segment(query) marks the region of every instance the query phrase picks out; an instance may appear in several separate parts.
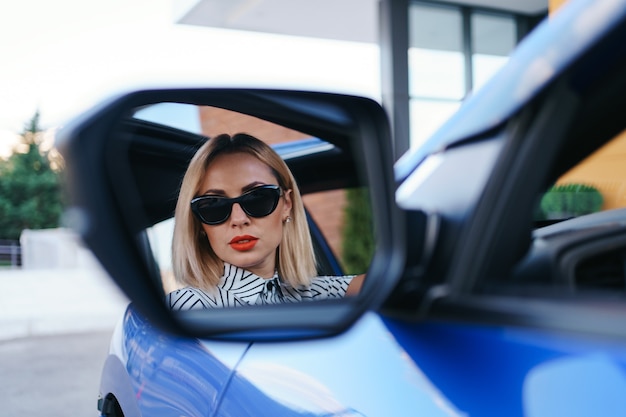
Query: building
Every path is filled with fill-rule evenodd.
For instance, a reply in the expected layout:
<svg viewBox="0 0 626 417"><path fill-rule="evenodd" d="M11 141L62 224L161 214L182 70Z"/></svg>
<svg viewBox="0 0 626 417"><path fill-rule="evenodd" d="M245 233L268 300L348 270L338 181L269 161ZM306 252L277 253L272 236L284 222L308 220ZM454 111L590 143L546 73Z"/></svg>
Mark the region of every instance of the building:
<svg viewBox="0 0 626 417"><path fill-rule="evenodd" d="M376 44L380 52L381 94L380 101L388 112L394 133L395 156L399 157L411 146L418 146L457 109L465 97L482 84L504 63L515 46L532 28L548 14L548 0L462 0L458 1L398 0L174 0L177 22L181 24ZM305 201L336 254L341 258L341 233L346 202L344 192L308 196ZM232 129L247 131L269 142L274 138L293 139L293 133L287 133L277 127L235 115L236 120L233 124L228 116L212 114L220 109L210 109L201 114L201 132L210 137L223 132L235 133ZM213 120L226 121L229 126L211 124Z"/></svg>
<svg viewBox="0 0 626 417"><path fill-rule="evenodd" d="M301 0L174 0L178 23L211 27L360 42L374 43L380 45L381 69L381 102L389 114L394 134L396 158L400 156L411 146L418 146L450 115L456 110L464 98L488 79L507 59L508 55L519 41L548 14L549 6L556 7L561 0L526 0L319 0L315 1Z"/></svg>
<svg viewBox="0 0 626 417"><path fill-rule="evenodd" d="M568 0L267 0L174 0L179 23L202 26L371 43L380 46L381 102L388 113L393 128L395 156L399 157L410 147L419 145L455 111L466 97L478 88L507 61L509 53L538 23ZM603 194L605 203L604 209L626 206L626 192L620 185L626 173L619 162L626 149L626 133L611 152L594 156L580 168L565 175L558 183L578 182L580 178L590 179Z"/></svg>

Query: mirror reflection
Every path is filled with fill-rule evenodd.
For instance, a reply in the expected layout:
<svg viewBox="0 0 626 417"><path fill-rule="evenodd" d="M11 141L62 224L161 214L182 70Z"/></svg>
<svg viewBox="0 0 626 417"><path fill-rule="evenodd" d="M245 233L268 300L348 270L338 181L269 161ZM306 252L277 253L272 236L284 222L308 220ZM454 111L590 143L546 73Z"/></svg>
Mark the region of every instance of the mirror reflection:
<svg viewBox="0 0 626 417"><path fill-rule="evenodd" d="M160 103L136 109L126 127L130 159L142 210L145 214L145 234L150 254L147 258L160 278L168 306L174 310L181 310L300 302L304 301L337 299L358 294L373 252L373 235L367 186L359 176L349 148L335 138L321 138L252 116L217 107L172 103Z"/></svg>

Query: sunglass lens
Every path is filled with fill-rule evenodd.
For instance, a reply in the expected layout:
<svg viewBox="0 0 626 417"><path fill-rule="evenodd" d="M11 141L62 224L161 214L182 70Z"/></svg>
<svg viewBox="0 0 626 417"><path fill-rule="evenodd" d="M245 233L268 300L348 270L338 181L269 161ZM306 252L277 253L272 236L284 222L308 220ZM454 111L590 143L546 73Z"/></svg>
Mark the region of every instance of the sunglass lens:
<svg viewBox="0 0 626 417"><path fill-rule="evenodd" d="M252 191L246 195L241 203L242 207L250 216L257 217L263 217L268 215L273 212L277 205L280 195L280 190L276 189L258 189Z"/></svg>
<svg viewBox="0 0 626 417"><path fill-rule="evenodd" d="M280 188L276 186L262 186L246 193L236 198L227 198L219 196L203 196L192 200L191 205L192 210L195 214L204 224L217 225L226 221L231 213L233 204L237 202L248 216L255 217L263 217L267 216L273 212L277 206L281 193Z"/></svg>
<svg viewBox="0 0 626 417"><path fill-rule="evenodd" d="M212 198L206 198L199 201L196 208L197 212L204 222L211 224L217 224L222 222L227 219L230 214L232 205L229 201L225 201L226 199L219 197Z"/></svg>

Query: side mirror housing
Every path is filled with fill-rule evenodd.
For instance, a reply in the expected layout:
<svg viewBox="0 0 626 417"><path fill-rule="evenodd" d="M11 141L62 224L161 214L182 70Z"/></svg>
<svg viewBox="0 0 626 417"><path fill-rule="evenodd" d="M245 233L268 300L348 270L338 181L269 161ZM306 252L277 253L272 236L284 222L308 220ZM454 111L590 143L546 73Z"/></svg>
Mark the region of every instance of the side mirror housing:
<svg viewBox="0 0 626 417"><path fill-rule="evenodd" d="M375 101L354 96L309 92L251 89L172 89L136 91L119 96L83 115L59 133L57 146L66 160L68 189L72 207L67 218L112 278L134 304L137 310L154 324L167 331L189 336L251 340L268 340L328 336L344 331L366 311L380 306L399 278L404 264L403 214L395 205L390 131L384 110ZM358 296L334 301L179 312L173 313L166 307L163 270L155 262L153 245L146 236L146 230L172 217L181 178L192 155L209 134L202 130L206 120L195 121L199 132L188 129L190 118L177 115L177 108L190 109L201 118L205 109L218 109L205 116L213 126L228 126L224 111L302 133L307 139L305 150L286 144L285 158L305 193L350 186L367 187L370 199L375 247L363 288Z"/></svg>

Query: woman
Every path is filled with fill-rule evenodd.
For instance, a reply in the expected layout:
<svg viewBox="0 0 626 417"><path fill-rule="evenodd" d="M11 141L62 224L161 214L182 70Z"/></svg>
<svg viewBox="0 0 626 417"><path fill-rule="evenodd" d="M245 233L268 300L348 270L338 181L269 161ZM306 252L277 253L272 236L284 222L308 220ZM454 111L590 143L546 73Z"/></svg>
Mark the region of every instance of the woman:
<svg viewBox="0 0 626 417"><path fill-rule="evenodd" d="M336 298L357 294L362 284L363 276L316 277L316 262L301 196L292 174L283 160L264 142L245 134L228 135L223 134L206 142L193 157L183 179L175 214L175 225L173 243L173 267L176 280L185 287L168 294L169 307L176 310L290 302Z"/></svg>

